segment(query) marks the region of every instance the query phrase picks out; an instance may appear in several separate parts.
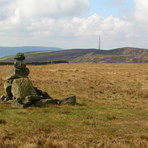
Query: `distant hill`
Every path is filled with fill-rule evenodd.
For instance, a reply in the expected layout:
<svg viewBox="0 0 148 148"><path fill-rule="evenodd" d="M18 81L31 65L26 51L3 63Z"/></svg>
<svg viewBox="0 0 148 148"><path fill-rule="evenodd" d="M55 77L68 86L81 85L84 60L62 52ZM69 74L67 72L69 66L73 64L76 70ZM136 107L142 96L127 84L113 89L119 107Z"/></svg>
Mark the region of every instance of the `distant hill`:
<svg viewBox="0 0 148 148"><path fill-rule="evenodd" d="M63 50L60 48L53 47L49 47L35 46L21 46L19 47L0 47L0 57L14 55L19 52L23 52L23 53L27 52L42 51L48 51L46 50L54 51Z"/></svg>
<svg viewBox="0 0 148 148"><path fill-rule="evenodd" d="M108 50L89 49L74 49L57 51L49 52L42 52L38 53L26 54L26 62L30 63L35 62L48 62L52 61L61 60L68 61L72 63L82 63L86 62L99 63L147 63L148 61L148 49L134 48L126 47L124 48L120 48ZM8 58L4 60L1 61L6 62L12 62L13 60L12 58Z"/></svg>

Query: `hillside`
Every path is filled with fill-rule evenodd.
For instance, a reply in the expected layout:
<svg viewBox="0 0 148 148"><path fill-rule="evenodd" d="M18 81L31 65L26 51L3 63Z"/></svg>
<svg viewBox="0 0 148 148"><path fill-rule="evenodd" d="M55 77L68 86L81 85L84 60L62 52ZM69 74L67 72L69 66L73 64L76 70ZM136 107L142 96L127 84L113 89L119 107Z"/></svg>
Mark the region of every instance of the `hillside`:
<svg viewBox="0 0 148 148"><path fill-rule="evenodd" d="M0 47L0 57L14 55L19 52L28 52L41 51L45 51L49 50L53 51L62 50L59 48L54 47L50 47L36 46L21 46L19 47Z"/></svg>
<svg viewBox="0 0 148 148"><path fill-rule="evenodd" d="M72 63L82 63L86 62L99 63L147 63L148 61L148 49L134 48L124 47L126 48L121 48L109 50L105 50L89 49L77 49L65 50L50 52L39 52L30 54L26 54L26 62L30 63L35 62L48 62L57 60L61 60L68 61ZM9 59L2 60L2 62L11 62L14 60L11 58L7 58Z"/></svg>

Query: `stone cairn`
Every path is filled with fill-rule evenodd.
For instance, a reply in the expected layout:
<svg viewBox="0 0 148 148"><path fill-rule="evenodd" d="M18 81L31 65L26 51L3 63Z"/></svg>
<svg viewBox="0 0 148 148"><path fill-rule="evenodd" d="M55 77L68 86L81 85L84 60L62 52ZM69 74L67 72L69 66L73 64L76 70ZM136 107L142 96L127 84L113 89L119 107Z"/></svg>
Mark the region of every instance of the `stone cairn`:
<svg viewBox="0 0 148 148"><path fill-rule="evenodd" d="M30 72L26 65L24 61L25 59L25 57L23 53L17 53L15 57L13 58L15 59L14 66L10 71L8 74L4 83L4 88L6 96L1 96L1 99L2 103L10 104L14 107L24 108L31 107L46 107L50 105L63 105L65 104L76 105L76 97L74 96L69 97L62 100L54 99L52 97L51 98L47 92L43 92L43 91L33 86L32 82L29 80L28 76Z"/></svg>

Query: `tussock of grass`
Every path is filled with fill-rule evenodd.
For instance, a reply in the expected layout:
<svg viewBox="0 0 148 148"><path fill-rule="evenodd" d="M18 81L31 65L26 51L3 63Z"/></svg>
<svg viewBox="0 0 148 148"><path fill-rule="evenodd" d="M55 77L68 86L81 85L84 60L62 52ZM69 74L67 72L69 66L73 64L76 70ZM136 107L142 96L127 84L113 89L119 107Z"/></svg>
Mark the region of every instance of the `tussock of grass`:
<svg viewBox="0 0 148 148"><path fill-rule="evenodd" d="M83 106L51 106L47 108L38 108L20 109L12 108L8 105L0 104L0 120L5 123L0 123L0 147L2 148L7 147L20 148L39 148L43 147L60 148L82 148L86 147L114 148L148 148L148 112L147 108L148 104L148 96L147 73L148 69L147 64L52 64L54 65L36 66L29 66L31 72L29 77L33 82L34 85L49 93L53 98L61 99L76 94L78 102ZM11 66L1 66L0 76L0 94L4 94L3 85L4 76Z"/></svg>

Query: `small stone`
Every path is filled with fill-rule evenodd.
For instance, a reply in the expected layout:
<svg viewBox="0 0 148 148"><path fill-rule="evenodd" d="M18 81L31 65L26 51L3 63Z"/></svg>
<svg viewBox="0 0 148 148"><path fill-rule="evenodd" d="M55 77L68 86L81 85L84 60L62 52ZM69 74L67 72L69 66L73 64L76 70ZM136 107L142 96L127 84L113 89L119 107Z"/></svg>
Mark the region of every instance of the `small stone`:
<svg viewBox="0 0 148 148"><path fill-rule="evenodd" d="M18 100L17 99L13 100L13 102L11 104L12 107L23 108L24 108L24 104L23 104Z"/></svg>
<svg viewBox="0 0 148 148"><path fill-rule="evenodd" d="M76 96L73 96L69 97L60 101L59 104L60 105L66 105L64 104L72 105L76 105Z"/></svg>
<svg viewBox="0 0 148 148"><path fill-rule="evenodd" d="M59 100L53 99L45 99L38 101L34 102L34 105L37 107L47 107L51 105L58 105Z"/></svg>

